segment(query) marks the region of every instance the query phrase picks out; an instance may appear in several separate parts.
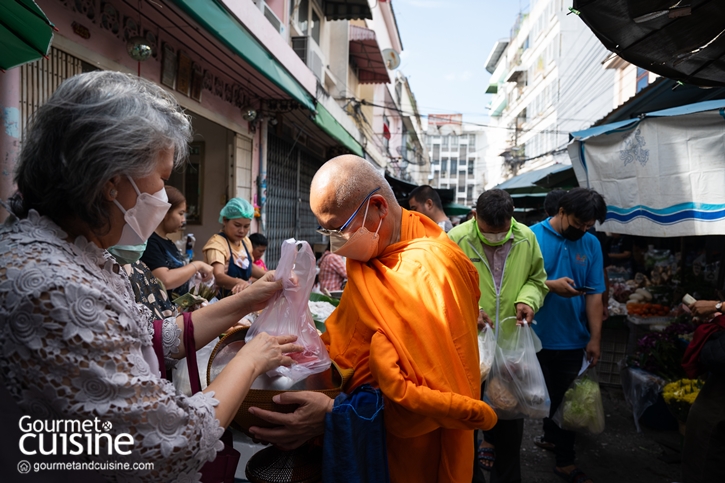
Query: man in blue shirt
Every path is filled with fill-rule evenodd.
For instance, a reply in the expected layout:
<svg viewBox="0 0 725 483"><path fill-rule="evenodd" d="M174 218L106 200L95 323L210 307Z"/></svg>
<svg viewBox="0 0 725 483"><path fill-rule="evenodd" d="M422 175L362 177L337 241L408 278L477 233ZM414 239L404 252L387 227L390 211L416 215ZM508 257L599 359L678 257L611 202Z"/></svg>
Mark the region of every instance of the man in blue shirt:
<svg viewBox="0 0 725 483"><path fill-rule="evenodd" d="M532 227L543 254L549 292L536 316L537 324L534 328L542 343L543 349L537 354L546 382L551 402L550 417L556 413L566 391L577 376L582 364L584 352L592 365L596 365L600 356L601 331L603 311L601 294L606 290L603 274L603 266L601 245L595 236L586 232L598 221L603 222L606 216L606 205L602 196L592 189L575 187L560 199L557 214ZM569 481L583 483L592 481L574 466L575 456L574 447L575 433L561 429L549 418L544 418L544 436L536 443L541 447L555 451L557 464L553 472Z"/></svg>

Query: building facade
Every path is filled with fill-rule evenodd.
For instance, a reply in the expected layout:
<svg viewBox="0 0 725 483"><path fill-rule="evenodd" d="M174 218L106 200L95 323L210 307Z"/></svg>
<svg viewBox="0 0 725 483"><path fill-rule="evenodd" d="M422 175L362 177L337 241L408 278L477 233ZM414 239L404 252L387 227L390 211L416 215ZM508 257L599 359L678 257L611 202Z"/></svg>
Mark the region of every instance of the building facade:
<svg viewBox="0 0 725 483"><path fill-rule="evenodd" d="M18 111L19 126L11 143L3 142L0 147L6 160L1 197L12 195L12 184L7 182L26 127L35 111L66 77L93 70L115 70L144 77L171 92L193 120L194 139L190 146L190 162L169 181L187 196L189 215L186 233L193 233L199 242L195 254L200 259L203 242L219 230L218 212L228 199L237 196L250 200L259 210L251 230L264 232L270 240L266 265L275 268L282 240L293 237L315 243L323 242L309 207L309 187L313 174L328 158L347 153L358 154L382 170L393 170L407 152L403 134L410 132L395 94L397 63L402 47L392 4L373 0L207 0L38 0L38 4L58 29L48 58L0 73L0 88L14 95L3 97L3 108ZM126 50L133 43L151 46L153 53L149 59L139 63Z"/></svg>
<svg viewBox="0 0 725 483"><path fill-rule="evenodd" d="M586 128L633 95L640 84L646 85L655 78L644 70L616 61L591 31L576 15L570 14L571 0L532 0L529 13L522 13L516 18L509 37L496 43L491 50L486 67L493 74L487 92L493 95L489 108L495 141L490 143L503 146L501 151L493 154L499 160L490 164L499 164L501 180L557 163L570 164L565 148L571 132Z"/></svg>
<svg viewBox="0 0 725 483"><path fill-rule="evenodd" d="M472 207L488 182L488 167L486 163L486 154L488 150L488 129L464 123L461 114L437 114L428 116L427 130L425 138L430 160L429 170L421 170L418 181L421 184L428 184L436 188L453 190L455 203Z"/></svg>

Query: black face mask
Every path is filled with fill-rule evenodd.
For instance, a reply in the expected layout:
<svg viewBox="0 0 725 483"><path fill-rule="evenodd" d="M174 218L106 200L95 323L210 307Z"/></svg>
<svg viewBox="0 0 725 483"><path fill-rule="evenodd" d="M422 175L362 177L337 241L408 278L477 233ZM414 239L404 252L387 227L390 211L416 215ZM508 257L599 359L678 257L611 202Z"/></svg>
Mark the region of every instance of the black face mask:
<svg viewBox="0 0 725 483"><path fill-rule="evenodd" d="M566 239L572 241L577 241L583 237L587 232L578 229L571 225L564 230L563 229L562 236Z"/></svg>

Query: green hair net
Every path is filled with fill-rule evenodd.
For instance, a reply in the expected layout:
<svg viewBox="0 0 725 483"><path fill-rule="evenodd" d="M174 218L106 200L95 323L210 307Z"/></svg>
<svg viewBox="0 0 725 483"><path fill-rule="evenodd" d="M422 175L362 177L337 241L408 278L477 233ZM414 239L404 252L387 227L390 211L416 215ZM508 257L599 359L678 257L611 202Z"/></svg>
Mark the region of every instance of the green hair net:
<svg viewBox="0 0 725 483"><path fill-rule="evenodd" d="M246 218L251 220L254 216L254 207L247 201L240 198L232 198L222 209L220 212L219 223L223 223L223 218L230 219Z"/></svg>

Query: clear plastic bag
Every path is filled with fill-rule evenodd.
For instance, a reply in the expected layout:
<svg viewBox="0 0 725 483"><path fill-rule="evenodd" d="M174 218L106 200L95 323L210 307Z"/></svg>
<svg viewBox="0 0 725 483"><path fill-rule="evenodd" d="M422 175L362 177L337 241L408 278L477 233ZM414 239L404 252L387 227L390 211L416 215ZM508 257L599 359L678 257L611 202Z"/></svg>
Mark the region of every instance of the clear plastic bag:
<svg viewBox="0 0 725 483"><path fill-rule="evenodd" d="M566 392L562 401L552 419L557 425L563 429L578 432L594 434L599 434L605 430L605 417L598 376L594 367L590 367L585 354L582 369L577 377Z"/></svg>
<svg viewBox="0 0 725 483"><path fill-rule="evenodd" d="M316 274L315 257L308 242L289 239L282 243L280 259L275 274L275 279L283 281L283 290L275 296L251 326L245 338L246 342L251 341L253 337L262 332L275 336L291 334L297 336L296 344L304 346L304 352L289 354L296 362L290 367L280 367L266 374L271 378L280 377L289 379L291 384L309 376L326 370L332 365L328 353L317 331L308 308L308 302ZM278 381L282 386L284 381Z"/></svg>
<svg viewBox="0 0 725 483"><path fill-rule="evenodd" d="M495 331L487 324L485 324L483 329L479 332L478 337L479 357L481 381L483 383L487 378L490 372L492 366L496 348Z"/></svg>
<svg viewBox="0 0 725 483"><path fill-rule="evenodd" d="M510 317L500 322L497 331L497 342L493 363L484 394L484 401L494 408L499 418L505 420L525 418L540 419L549 416L550 400L543 374L536 355L536 346L531 327L526 323L522 326L516 326L516 317Z"/></svg>
<svg viewBox="0 0 725 483"><path fill-rule="evenodd" d="M656 403L665 384L665 380L655 375L638 368L626 367L620 371L622 385L625 399L627 403L632 409L635 426L638 432L642 432L639 421L646 409Z"/></svg>

